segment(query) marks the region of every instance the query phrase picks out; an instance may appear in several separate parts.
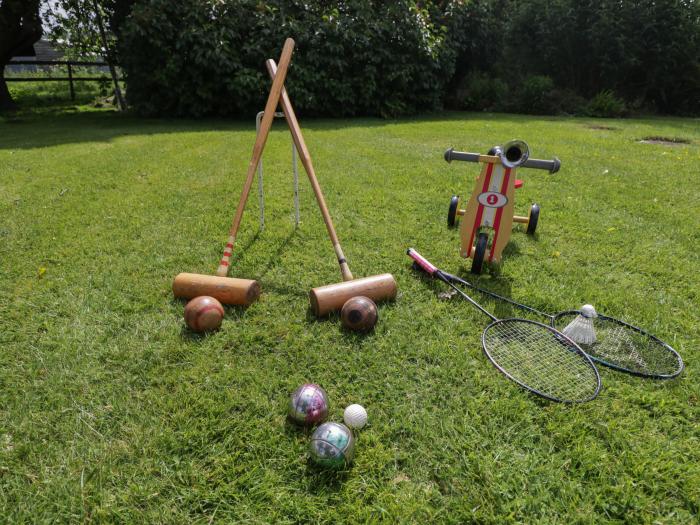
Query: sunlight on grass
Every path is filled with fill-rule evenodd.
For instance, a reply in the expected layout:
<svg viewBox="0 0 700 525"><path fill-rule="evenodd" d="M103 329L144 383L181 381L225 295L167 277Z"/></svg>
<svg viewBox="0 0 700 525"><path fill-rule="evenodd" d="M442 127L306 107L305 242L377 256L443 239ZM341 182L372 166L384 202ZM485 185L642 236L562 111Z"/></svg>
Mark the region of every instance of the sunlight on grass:
<svg viewBox="0 0 700 525"><path fill-rule="evenodd" d="M401 120L302 120L304 133L350 266L357 277L391 271L401 291L396 303L380 305L377 330L364 338L342 332L337 315L319 322L308 312L308 289L341 280L309 183L301 180L301 225L295 230L288 132L276 123L265 153L266 229L258 233L258 198L252 193L234 255L231 275L260 279L264 296L247 310L229 307L220 332L198 337L184 328L182 303L171 298L171 279L180 271L212 273L218 263L254 141L254 122L149 120L79 107L76 113L24 113L0 123L0 314L4 322L0 335L0 507L7 522L259 522L263 523L364 522L691 523L700 508L700 457L697 306L699 298L700 126L692 119L599 120L456 113ZM686 372L672 382L645 381L601 368L603 391L596 401L579 406L555 405L529 395L499 374L481 353L480 338L486 319L462 301L437 298L444 287L415 277L404 249L413 245L445 270L463 274L469 264L458 256L458 232L445 227L450 195L470 193L478 167L442 160L447 147L480 152L515 137L527 140L534 158L561 158L559 174L520 169L516 211L524 213L533 201L542 207L537 236L530 237L516 227L502 264L476 279L482 285L551 312L593 303L600 312L630 320L668 341L686 359ZM308 434L285 424L286 396L305 380L322 384L331 399L331 420L341 421L344 406L357 401L368 408L370 423L359 435L353 468L335 475L307 464ZM639 143L651 135L689 140L672 146ZM518 315L501 304L483 303L499 317Z"/></svg>

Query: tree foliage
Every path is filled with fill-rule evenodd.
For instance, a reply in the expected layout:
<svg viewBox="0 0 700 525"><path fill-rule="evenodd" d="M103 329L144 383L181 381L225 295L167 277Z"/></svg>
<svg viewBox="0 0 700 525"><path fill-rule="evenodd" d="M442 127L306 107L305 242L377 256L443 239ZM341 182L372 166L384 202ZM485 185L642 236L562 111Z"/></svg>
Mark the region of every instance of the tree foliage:
<svg viewBox="0 0 700 525"><path fill-rule="evenodd" d="M40 0L0 0L0 65L3 75L5 66L14 56L40 39L43 31L40 13ZM0 111L14 110L16 106L10 94L3 76L0 76Z"/></svg>
<svg viewBox="0 0 700 525"><path fill-rule="evenodd" d="M127 76L130 102L139 113L155 115L252 115L263 105L269 82L263 64L266 58L276 56L287 35L298 42L288 83L296 105L307 115L395 115L448 107L543 113L586 112L618 114L630 111L655 111L674 114L700 114L700 3L695 0L365 0L177 0L56 0L49 30L54 39L66 43L69 56L108 56L121 64ZM38 0L0 0L0 58L4 59L10 47L42 34ZM107 21L109 39L106 50L95 24L95 2ZM1 81L0 102L10 95Z"/></svg>
<svg viewBox="0 0 700 525"><path fill-rule="evenodd" d="M213 0L148 0L136 4L124 29L121 58L128 75L129 99L140 111L150 114L164 113L182 115L222 114L227 115L252 114L261 108L269 82L263 66L265 58L276 57L285 37L294 36L297 45L288 84L296 105L303 113L344 116L364 114L392 115L439 107L446 82L450 78L453 61L444 44L444 32L433 24L429 12L413 1L379 2L364 0L333 2L228 0L224 2Z"/></svg>
<svg viewBox="0 0 700 525"><path fill-rule="evenodd" d="M413 1L346 0L342 2L290 0L141 0L126 20L120 44L122 62L128 75L130 101L144 114L208 115L250 115L262 106L269 82L263 69L264 58L276 56L286 36L294 36L297 46L289 81L296 105L308 115L391 115L436 109L442 105L511 110L541 113L585 111L587 99L616 100L615 108L628 106L671 113L700 113L700 5L693 0L477 0Z"/></svg>
<svg viewBox="0 0 700 525"><path fill-rule="evenodd" d="M550 76L558 86L570 89L588 98L609 89L638 106L646 106L668 113L695 113L700 111L700 3L689 0L529 0L514 3L512 25L508 34L508 57L527 71Z"/></svg>
<svg viewBox="0 0 700 525"><path fill-rule="evenodd" d="M56 0L51 4L47 6L45 20L51 40L63 49L67 56L71 58L104 57L108 56L116 61L117 42L120 29L136 0ZM101 37L97 21L96 9L102 12L106 27L107 49Z"/></svg>

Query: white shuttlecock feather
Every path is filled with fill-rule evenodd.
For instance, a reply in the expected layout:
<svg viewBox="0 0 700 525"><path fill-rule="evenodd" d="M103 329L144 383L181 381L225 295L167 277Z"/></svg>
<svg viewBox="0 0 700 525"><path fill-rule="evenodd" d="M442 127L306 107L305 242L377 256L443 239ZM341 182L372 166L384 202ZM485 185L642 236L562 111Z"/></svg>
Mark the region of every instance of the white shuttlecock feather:
<svg viewBox="0 0 700 525"><path fill-rule="evenodd" d="M581 313L561 331L576 343L589 345L596 342L596 337L594 325L594 319L598 316L593 306L588 304L581 307Z"/></svg>

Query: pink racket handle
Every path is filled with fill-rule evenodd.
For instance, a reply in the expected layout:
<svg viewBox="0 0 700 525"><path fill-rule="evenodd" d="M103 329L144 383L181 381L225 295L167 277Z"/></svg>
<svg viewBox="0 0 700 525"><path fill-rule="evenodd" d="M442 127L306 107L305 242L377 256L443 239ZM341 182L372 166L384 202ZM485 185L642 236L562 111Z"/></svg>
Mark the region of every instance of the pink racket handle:
<svg viewBox="0 0 700 525"><path fill-rule="evenodd" d="M432 264L425 258L413 248L409 248L406 253L427 273L432 276L440 270Z"/></svg>

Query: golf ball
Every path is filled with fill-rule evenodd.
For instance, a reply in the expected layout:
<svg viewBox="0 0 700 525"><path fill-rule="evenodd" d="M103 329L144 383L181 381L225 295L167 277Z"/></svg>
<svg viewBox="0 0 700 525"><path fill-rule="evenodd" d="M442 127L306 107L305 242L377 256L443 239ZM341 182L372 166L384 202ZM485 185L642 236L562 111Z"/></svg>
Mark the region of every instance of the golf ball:
<svg viewBox="0 0 700 525"><path fill-rule="evenodd" d="M368 418L367 412L364 407L358 404L350 404L344 411L343 418L346 425L353 429L361 429L366 425Z"/></svg>
<svg viewBox="0 0 700 525"><path fill-rule="evenodd" d="M311 438L309 453L314 462L321 466L337 469L343 468L352 462L354 451L354 438L350 429L344 425L339 423L329 422L321 425L315 430Z"/></svg>
<svg viewBox="0 0 700 525"><path fill-rule="evenodd" d="M324 421L328 415L329 403L327 395L324 389L318 385L314 384L303 384L291 394L290 399L288 413L290 419L295 422L302 425L312 425Z"/></svg>

